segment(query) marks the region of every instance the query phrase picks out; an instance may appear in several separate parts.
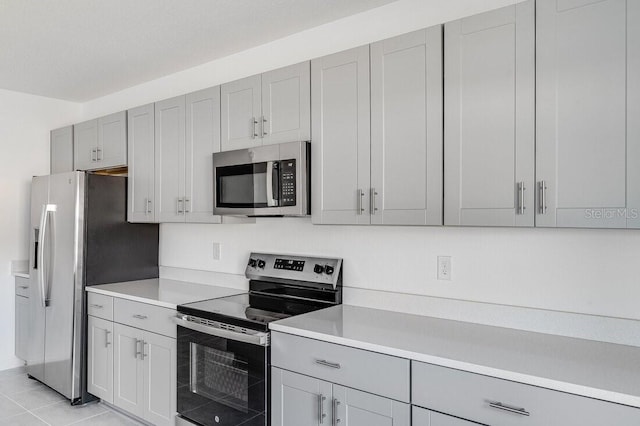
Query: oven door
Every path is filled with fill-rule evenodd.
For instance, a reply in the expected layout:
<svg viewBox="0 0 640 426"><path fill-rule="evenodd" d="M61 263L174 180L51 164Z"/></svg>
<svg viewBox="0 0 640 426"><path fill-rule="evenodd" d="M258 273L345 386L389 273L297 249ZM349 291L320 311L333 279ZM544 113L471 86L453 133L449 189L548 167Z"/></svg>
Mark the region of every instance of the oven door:
<svg viewBox="0 0 640 426"><path fill-rule="evenodd" d="M178 413L184 418L204 426L264 426L268 424L267 408L269 403L268 399L269 347L263 345L267 338L260 344L232 339L233 331L215 329L201 324L190 324L186 321L178 319L177 336L178 348L177 389L177 403ZM240 335L240 339L247 340L246 335Z"/></svg>

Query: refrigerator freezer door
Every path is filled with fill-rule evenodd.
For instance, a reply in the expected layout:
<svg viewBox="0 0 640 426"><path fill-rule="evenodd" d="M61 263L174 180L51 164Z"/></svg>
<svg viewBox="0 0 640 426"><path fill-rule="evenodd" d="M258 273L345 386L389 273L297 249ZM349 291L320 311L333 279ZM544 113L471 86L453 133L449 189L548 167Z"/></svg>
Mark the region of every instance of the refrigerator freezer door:
<svg viewBox="0 0 640 426"><path fill-rule="evenodd" d="M82 258L79 253L82 249L84 237L83 215L84 211L84 174L73 172L49 176L49 221L45 235L45 258L46 271L50 278L45 280L45 328L44 383L72 400L80 396L80 350L73 350L81 341L82 276L77 271Z"/></svg>
<svg viewBox="0 0 640 426"><path fill-rule="evenodd" d="M37 379L43 381L44 377L45 312L44 301L42 297L40 277L40 268L44 267L40 258L41 240L40 230L43 219L43 210L48 205L49 176L33 178L31 190L30 246L30 263L29 267L31 280L29 291L29 313L30 323L28 335L27 364L27 373Z"/></svg>

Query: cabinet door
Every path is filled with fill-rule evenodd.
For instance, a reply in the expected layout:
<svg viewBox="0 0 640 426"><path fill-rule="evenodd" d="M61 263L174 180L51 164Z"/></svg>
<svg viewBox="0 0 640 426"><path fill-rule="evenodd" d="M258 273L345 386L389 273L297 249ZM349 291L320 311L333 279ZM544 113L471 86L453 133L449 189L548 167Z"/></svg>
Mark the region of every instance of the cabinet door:
<svg viewBox="0 0 640 426"><path fill-rule="evenodd" d="M621 0L540 0L536 5L537 17L536 45L537 61L537 154L536 161L539 197L536 226L555 227L619 228L640 226L637 216L640 198L640 142L637 116L640 99L640 39L638 2Z"/></svg>
<svg viewBox="0 0 640 426"><path fill-rule="evenodd" d="M128 208L127 221L132 222L154 222L154 169L154 103L128 110L128 196Z"/></svg>
<svg viewBox="0 0 640 426"><path fill-rule="evenodd" d="M370 179L370 95L369 72L369 46L364 46L313 60L311 64L312 70L312 127L313 141L311 145L312 177L312 221L316 224L369 224L370 218L368 207Z"/></svg>
<svg viewBox="0 0 640 426"><path fill-rule="evenodd" d="M261 75L257 75L221 85L221 120L222 132L221 147L222 151L226 151L258 146L262 144L260 132L261 104Z"/></svg>
<svg viewBox="0 0 640 426"><path fill-rule="evenodd" d="M371 200L371 224L422 225L442 225L443 182L442 81L442 26L436 26L372 44L371 51Z"/></svg>
<svg viewBox="0 0 640 426"><path fill-rule="evenodd" d="M410 417L410 405L353 389L337 385L333 385L333 394L332 409L334 410L335 424L341 424L347 426L410 426L411 422Z"/></svg>
<svg viewBox="0 0 640 426"><path fill-rule="evenodd" d="M155 103L155 217L157 222L185 222L185 216L184 195L185 191L185 95Z"/></svg>
<svg viewBox="0 0 640 426"><path fill-rule="evenodd" d="M478 423L468 421L455 417L431 411L418 407L413 406L412 409L412 425L415 426L476 426Z"/></svg>
<svg viewBox="0 0 640 426"><path fill-rule="evenodd" d="M144 398L145 394L143 385L144 377L142 355L144 332L138 329L120 324L114 322L114 396L113 401L114 405L141 418L143 417L145 410Z"/></svg>
<svg viewBox="0 0 640 426"><path fill-rule="evenodd" d="M73 126L69 126L51 131L50 138L50 173L53 174L73 171Z"/></svg>
<svg viewBox="0 0 640 426"><path fill-rule="evenodd" d="M220 86L210 88L186 95L186 154L185 209L187 222L210 223L220 223L221 217L213 215L213 173L212 154L220 151Z"/></svg>
<svg viewBox="0 0 640 426"><path fill-rule="evenodd" d="M74 168L77 170L91 170L97 168L98 126L98 119L94 119L74 125L73 137L74 143Z"/></svg>
<svg viewBox="0 0 640 426"><path fill-rule="evenodd" d="M29 328L29 298L20 296L15 296L15 353L16 357L26 361L27 359Z"/></svg>
<svg viewBox="0 0 640 426"><path fill-rule="evenodd" d="M88 316L87 331L87 388L88 392L96 396L109 403L113 403L113 381L114 365L113 333L114 323L97 317Z"/></svg>
<svg viewBox="0 0 640 426"><path fill-rule="evenodd" d="M106 168L123 167L127 165L127 116L126 111L123 111L102 117L98 119L98 137L97 154L98 166L101 168Z"/></svg>
<svg viewBox="0 0 640 426"><path fill-rule="evenodd" d="M535 98L535 21L534 0L521 3L445 24L445 73L445 225L508 226L534 226Z"/></svg>
<svg viewBox="0 0 640 426"><path fill-rule="evenodd" d="M310 140L311 136L310 121L310 62L305 62L262 74L262 112L260 129L263 144Z"/></svg>
<svg viewBox="0 0 640 426"><path fill-rule="evenodd" d="M157 426L173 426L175 421L176 405L176 339L163 336L145 331L143 344L144 394L144 419Z"/></svg>
<svg viewBox="0 0 640 426"><path fill-rule="evenodd" d="M271 425L276 426L315 426L332 424L331 415L331 400L332 388L331 384L317 379L272 367L271 372Z"/></svg>

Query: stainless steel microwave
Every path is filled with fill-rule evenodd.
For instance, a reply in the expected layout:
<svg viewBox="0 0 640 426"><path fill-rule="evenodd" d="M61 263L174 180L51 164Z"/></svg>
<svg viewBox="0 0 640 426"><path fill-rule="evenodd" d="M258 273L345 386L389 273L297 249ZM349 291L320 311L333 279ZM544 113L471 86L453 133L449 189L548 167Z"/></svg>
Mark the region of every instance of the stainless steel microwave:
<svg viewBox="0 0 640 426"><path fill-rule="evenodd" d="M292 142L217 153L213 154L214 215L264 216L304 216L310 214L310 142Z"/></svg>

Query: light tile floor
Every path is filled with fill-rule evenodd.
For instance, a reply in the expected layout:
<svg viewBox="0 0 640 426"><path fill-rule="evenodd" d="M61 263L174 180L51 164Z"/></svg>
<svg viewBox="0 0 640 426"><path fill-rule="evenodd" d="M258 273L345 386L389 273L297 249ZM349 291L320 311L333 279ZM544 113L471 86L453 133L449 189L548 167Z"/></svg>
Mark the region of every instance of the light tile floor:
<svg viewBox="0 0 640 426"><path fill-rule="evenodd" d="M15 369L0 371L0 426L40 426L44 425L59 426L73 425L82 426L140 426L140 423L121 414L101 403L92 403L79 407L72 406L59 394L35 380L29 379L23 367Z"/></svg>

